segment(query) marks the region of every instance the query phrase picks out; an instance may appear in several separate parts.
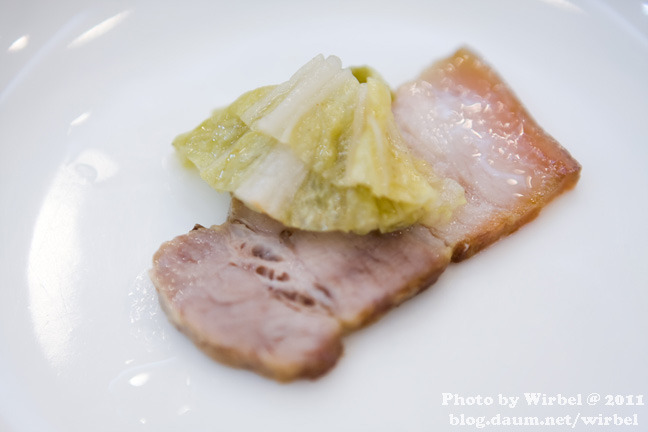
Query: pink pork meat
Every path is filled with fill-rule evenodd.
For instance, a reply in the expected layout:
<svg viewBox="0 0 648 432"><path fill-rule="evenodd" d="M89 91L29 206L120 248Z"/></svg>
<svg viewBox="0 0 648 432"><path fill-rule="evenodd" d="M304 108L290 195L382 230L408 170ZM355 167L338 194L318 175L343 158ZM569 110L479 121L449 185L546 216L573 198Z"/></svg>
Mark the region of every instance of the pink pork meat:
<svg viewBox="0 0 648 432"><path fill-rule="evenodd" d="M393 233L360 235L335 232L310 232L287 228L269 217L251 211L238 201L233 200L228 221L220 226L206 228L198 226L190 232L162 245L154 257L151 277L158 291L162 306L173 323L213 358L230 365L250 369L279 381L317 377L330 369L342 353L341 335L368 323L436 281L450 261L450 249L426 228L415 226Z"/></svg>
<svg viewBox="0 0 648 432"><path fill-rule="evenodd" d="M456 180L465 189L467 204L457 211L448 225L433 228L433 232L453 247L453 262L465 259L534 218L551 199L575 185L579 178L581 168L578 162L554 139L541 129L498 75L476 55L467 49L460 49L454 55L435 64L423 72L418 79L399 88L393 105L394 116L411 150L430 164L438 175Z"/></svg>

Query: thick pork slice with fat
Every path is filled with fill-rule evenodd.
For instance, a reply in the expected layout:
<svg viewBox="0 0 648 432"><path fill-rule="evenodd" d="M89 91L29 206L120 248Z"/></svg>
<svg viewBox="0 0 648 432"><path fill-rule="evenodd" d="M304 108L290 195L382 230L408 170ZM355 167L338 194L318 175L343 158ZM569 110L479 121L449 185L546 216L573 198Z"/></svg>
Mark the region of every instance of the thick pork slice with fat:
<svg viewBox="0 0 648 432"><path fill-rule="evenodd" d="M467 204L457 211L448 225L433 228L433 232L453 247L453 260L458 261L467 258L535 217L542 208L554 197L575 185L579 177L581 167L559 143L539 127L513 93L494 71L477 56L467 49L460 49L454 55L435 64L423 72L419 79L401 86L397 91L393 109L398 125L412 151L430 164L438 175L456 180L465 189Z"/></svg>
<svg viewBox="0 0 648 432"><path fill-rule="evenodd" d="M436 281L450 261L450 249L423 227L415 226L395 233L359 235L338 233L314 233L287 228L266 216L253 212L234 199L228 222L209 228L199 227L162 245L154 257L151 275L164 308L171 320L201 348L217 360L238 367L247 368L280 381L316 377L330 369L342 353L342 334L368 323Z"/></svg>

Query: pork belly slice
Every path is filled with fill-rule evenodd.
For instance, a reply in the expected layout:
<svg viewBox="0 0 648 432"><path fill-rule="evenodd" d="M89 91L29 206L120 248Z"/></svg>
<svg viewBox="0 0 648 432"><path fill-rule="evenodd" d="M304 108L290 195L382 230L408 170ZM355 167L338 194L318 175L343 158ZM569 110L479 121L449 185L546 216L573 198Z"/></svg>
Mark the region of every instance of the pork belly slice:
<svg viewBox="0 0 648 432"><path fill-rule="evenodd" d="M234 199L228 221L222 225L208 228L199 227L162 245L154 256L151 277L158 291L161 303L172 322L206 352L217 360L233 366L250 369L279 381L318 377L330 369L342 354L342 335L373 321L392 308L434 283L450 261L450 248L420 225L389 234L354 235L336 232L318 233L290 229L267 217L250 210Z"/></svg>
<svg viewBox="0 0 648 432"><path fill-rule="evenodd" d="M467 204L457 211L449 224L432 229L434 233L453 248L453 261L462 261L534 218L547 203L562 192L574 186L579 178L581 167L561 145L544 131L531 117L513 93L496 73L476 55L467 49L460 49L454 55L435 64L423 72L418 79L402 86L397 90L393 108L397 123L412 151L430 164L438 175L454 179L465 188Z"/></svg>

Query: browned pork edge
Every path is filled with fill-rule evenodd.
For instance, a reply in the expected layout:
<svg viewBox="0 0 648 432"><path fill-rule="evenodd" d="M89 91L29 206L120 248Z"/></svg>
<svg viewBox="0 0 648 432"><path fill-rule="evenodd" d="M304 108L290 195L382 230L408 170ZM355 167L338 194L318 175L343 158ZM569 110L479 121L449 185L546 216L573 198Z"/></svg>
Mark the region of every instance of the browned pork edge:
<svg viewBox="0 0 648 432"><path fill-rule="evenodd" d="M462 237L442 229L433 229L434 234L443 239L453 247L452 262L459 262L472 256L503 237L508 235L535 218L546 205L560 194L574 187L580 178L581 166L561 144L539 126L511 89L495 71L476 54L467 48L461 48L452 55L435 63L421 74L418 80L428 82L432 87L448 94L472 91L487 98L494 104L502 104L504 115L515 118L519 123L524 125L524 136L515 144L520 146L520 152L532 155L536 163L545 170L546 177L542 184L520 199L512 200L508 206L490 214L485 222L476 226L466 228ZM407 88L411 83L406 83L397 90L394 109L399 127L407 123L407 119L399 116L401 105L399 98L406 98ZM408 146L425 159L425 151L421 152L417 147L424 147L431 144L421 141L406 133ZM461 179L448 175L452 179L458 181L470 195L470 184L462 184ZM468 196L469 205L472 198L488 201L488 197ZM426 160L431 166L435 166L437 160ZM456 212L459 218L464 210L460 209ZM512 124L507 132L514 133ZM492 158L498 158L499 154L492 154ZM501 123L498 127L506 129Z"/></svg>
<svg viewBox="0 0 648 432"><path fill-rule="evenodd" d="M332 368L342 353L342 335L374 321L390 310L434 283L449 263L450 249L423 227L414 227L394 233L361 235L338 233L315 233L287 228L268 217L249 210L237 200L233 200L230 216L226 223L211 228L197 227L190 232L163 244L154 257L154 264L150 274L158 292L162 306L172 322L206 353L220 362L236 367L248 369L281 382L302 378L317 378Z"/></svg>
<svg viewBox="0 0 648 432"><path fill-rule="evenodd" d="M449 75L456 84L471 88L480 93L493 93L506 104L509 110L523 119L528 144L531 149L547 168L553 178L542 188L538 188L524 200L522 200L509 210L500 212L477 230L469 233L463 241L454 246L452 259L454 263L467 259L502 238L514 232L527 223L535 219L547 204L561 194L575 187L580 177L582 167L562 145L542 128L531 115L512 90L492 68L473 52L466 48L461 48L452 56L434 65L433 68L438 70L453 66ZM432 70L422 73L422 79L434 80Z"/></svg>

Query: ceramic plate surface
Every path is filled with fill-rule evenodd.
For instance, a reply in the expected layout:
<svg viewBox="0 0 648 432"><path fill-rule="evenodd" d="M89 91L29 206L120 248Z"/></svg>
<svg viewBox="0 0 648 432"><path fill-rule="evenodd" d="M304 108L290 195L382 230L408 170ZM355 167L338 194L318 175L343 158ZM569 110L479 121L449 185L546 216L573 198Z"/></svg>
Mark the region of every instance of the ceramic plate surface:
<svg viewBox="0 0 648 432"><path fill-rule="evenodd" d="M8 1L0 5L0 431L396 431L489 430L528 430L520 427L497 428L494 418L592 416L627 418L640 424L622 430L645 430L648 396L648 252L648 166L648 4L637 1L502 0L482 1L193 1ZM335 369L319 380L284 385L212 362L171 326L160 308L147 272L157 246L198 224L211 225L224 221L229 199L206 186L194 171L181 167L170 146L172 139L248 89L283 81L318 53L338 55L346 65L371 64L395 87L419 74L422 69L465 44L475 50L503 76L538 122L584 165L579 186L550 204L534 222L464 263L451 266L434 287L345 340L345 354ZM525 392L556 397L554 405L528 405ZM499 395L521 397L516 406L500 405ZM560 404L558 394L577 402Z"/></svg>

